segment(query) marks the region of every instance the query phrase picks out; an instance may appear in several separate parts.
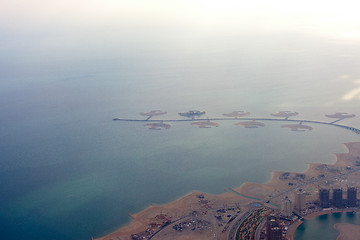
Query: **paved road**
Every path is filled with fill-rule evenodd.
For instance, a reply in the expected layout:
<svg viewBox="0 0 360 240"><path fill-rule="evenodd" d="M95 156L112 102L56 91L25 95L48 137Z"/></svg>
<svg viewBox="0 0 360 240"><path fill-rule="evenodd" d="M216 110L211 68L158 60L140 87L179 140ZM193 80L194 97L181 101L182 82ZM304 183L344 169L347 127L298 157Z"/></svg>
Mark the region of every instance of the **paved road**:
<svg viewBox="0 0 360 240"><path fill-rule="evenodd" d="M161 231L173 224L183 219L188 217L189 215L182 217L174 221L173 221L169 224L163 227L157 231L152 235L147 239L149 240L151 239Z"/></svg>
<svg viewBox="0 0 360 240"><path fill-rule="evenodd" d="M236 236L236 233L240 225L248 216L252 214L255 209L254 207L251 207L248 211L243 214L232 226L230 229L228 237L228 240L235 240Z"/></svg>
<svg viewBox="0 0 360 240"><path fill-rule="evenodd" d="M307 185L328 180L339 177L344 176L360 171L360 168L356 168L358 169L351 170L345 173L342 173L338 174L323 178L305 182L299 185L297 185L289 189L274 196L268 199L267 201L270 201L281 196L298 188L300 188Z"/></svg>

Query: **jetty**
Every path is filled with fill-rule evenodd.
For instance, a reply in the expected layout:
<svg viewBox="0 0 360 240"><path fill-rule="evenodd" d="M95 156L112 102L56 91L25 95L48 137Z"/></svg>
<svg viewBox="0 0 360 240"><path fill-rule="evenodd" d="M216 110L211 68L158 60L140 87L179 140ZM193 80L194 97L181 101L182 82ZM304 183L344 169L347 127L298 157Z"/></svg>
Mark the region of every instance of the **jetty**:
<svg viewBox="0 0 360 240"><path fill-rule="evenodd" d="M299 131L312 130L312 127L303 125L303 123L319 124L342 128L360 135L360 129L355 127L339 124L340 121L350 118L354 118L356 115L348 113L339 112L334 114L327 114L325 117L336 119L328 122L324 121L301 119L289 119L300 114L298 112L288 111L280 111L277 113L271 113L271 117L244 117L251 114L250 112L240 111L235 111L234 112L222 114L227 117L208 118L195 118L195 116L199 117L205 113L205 111L193 110L178 114L182 116L190 117L185 119L150 119L154 116L163 115L167 113L166 111L157 110L153 110L146 113L140 113L140 115L148 117L145 119L139 119L117 118L112 119L115 121L138 122L146 122L145 126L147 126L151 129L156 129L158 130L162 128L168 129L171 125L164 123L177 122L192 122L191 125L197 125L202 128L208 128L212 126L219 127L218 123L209 121L244 121L235 123L235 125L242 125L248 128L256 128L260 126L266 126L262 123L256 121L265 121L288 122L293 124L284 125L281 127L287 127L294 131Z"/></svg>
<svg viewBox="0 0 360 240"><path fill-rule="evenodd" d="M320 124L325 125L342 128L353 132L357 134L360 134L360 129L355 127L338 124L339 123L321 121L313 120L300 119L300 120L296 119L280 118L259 118L254 117L250 118L205 118L199 119L201 118L195 119L167 119L163 120L147 119L136 119L116 118L112 119L115 121L136 122L185 122L206 121L269 121L284 122L301 123L305 123Z"/></svg>

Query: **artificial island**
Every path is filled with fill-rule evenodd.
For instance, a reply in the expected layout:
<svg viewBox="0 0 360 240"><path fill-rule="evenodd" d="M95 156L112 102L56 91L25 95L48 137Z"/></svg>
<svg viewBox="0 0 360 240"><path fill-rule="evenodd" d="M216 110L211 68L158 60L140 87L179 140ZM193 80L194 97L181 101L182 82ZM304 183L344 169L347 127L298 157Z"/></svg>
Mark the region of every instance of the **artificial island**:
<svg viewBox="0 0 360 240"><path fill-rule="evenodd" d="M96 240L155 239L216 239L223 240L252 239L256 240L265 239L274 239L278 240L293 239L296 228L306 219L319 215L335 212L355 212L360 211L358 194L358 189L360 185L360 141L359 142L345 143L348 153L335 153L337 159L334 164L328 164L310 163L306 172L299 173L274 171L269 181L265 183L244 183L237 189L228 188L224 194L214 195L198 192L193 192L173 202L162 205L152 205L138 214L129 215L133 218L131 223L108 235ZM221 124L213 121L232 120L238 121L234 124L250 128L264 127L266 125L259 121L287 121L293 123L282 125L283 128L288 128L293 131L309 131L314 128L303 123L310 123L325 124L346 129L360 135L360 130L356 128L337 123L346 118L355 117L355 115L344 113L337 113L325 116L336 120L329 122L288 119L299 114L297 112L285 111L271 114L274 118L249 118L250 112L236 111L222 115L229 118L214 118L200 119L200 115L180 115L188 119L164 120L151 120L152 115L145 115L148 119L135 121L146 121L145 125L151 129L170 129L170 124L165 122L188 121L193 125L203 128L217 127ZM341 233L341 239L355 239L356 234L360 232L360 226L348 224L338 224L334 227ZM123 119L117 118L113 120L130 121L132 119ZM157 116L162 112L156 111Z"/></svg>

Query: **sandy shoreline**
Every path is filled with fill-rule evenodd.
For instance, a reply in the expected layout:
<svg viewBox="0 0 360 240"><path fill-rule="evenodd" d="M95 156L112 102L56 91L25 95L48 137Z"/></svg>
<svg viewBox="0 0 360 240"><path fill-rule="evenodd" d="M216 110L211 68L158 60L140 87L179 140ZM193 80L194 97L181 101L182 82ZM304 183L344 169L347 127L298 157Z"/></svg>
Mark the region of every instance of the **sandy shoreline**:
<svg viewBox="0 0 360 240"><path fill-rule="evenodd" d="M308 215L304 216L304 219L308 220L318 216L329 214L335 213L346 212L360 212L360 210L359 209L353 210L355 209L332 209L334 210L329 210L323 211L312 213Z"/></svg>
<svg viewBox="0 0 360 240"><path fill-rule="evenodd" d="M355 210L351 209L333 209L331 210L321 211L312 213L305 216L304 215L304 219L309 220L318 216L335 213L346 212L360 212L359 208ZM297 229L303 222L304 221L298 220L296 223L292 224L288 231L287 232L287 237L289 240L293 240L294 238L294 234Z"/></svg>
<svg viewBox="0 0 360 240"><path fill-rule="evenodd" d="M288 240L293 240L294 238L294 234L296 230L302 223L302 221L298 220L298 221L291 225L287 232L286 236Z"/></svg>
<svg viewBox="0 0 360 240"><path fill-rule="evenodd" d="M219 207L234 203L245 205L258 200L247 198L240 195L242 194L253 198L266 200L271 199L271 203L279 205L282 198L278 193L288 191L287 195L292 198L298 185L302 182L321 175L322 174L329 175L337 173L338 169L353 165L354 161L360 156L360 142L344 143L349 153L335 153L336 159L334 164L309 163L306 171L302 173L276 171L272 171L270 179L264 183L259 183L245 182L239 187L235 189L235 193L231 191L218 195L214 195L198 192L192 192L172 202L162 205L152 205L139 213L131 215L133 219L128 225L124 226L112 233L103 237L97 238L97 240L113 240L130 239L131 234L145 231L151 222L156 222L159 214L165 215L172 221L178 219L182 216L188 215L193 211L199 209L207 209ZM313 186L306 186L305 191L311 192L307 199L317 199L317 189ZM308 219L320 215L336 212L335 209L331 211L323 211L309 214L304 218ZM301 224L301 220L290 226L287 236L292 237L297 227ZM185 234L174 237L171 239L186 239ZM205 205L199 200L199 196L203 196L207 201ZM360 179L360 174L355 176ZM191 239L191 235L188 235L189 239Z"/></svg>
<svg viewBox="0 0 360 240"><path fill-rule="evenodd" d="M351 240L358 239L358 236L360 236L360 225L357 225L345 223L338 223L334 225L334 227L339 233L339 235L336 240ZM354 236L357 236L357 238L354 238Z"/></svg>

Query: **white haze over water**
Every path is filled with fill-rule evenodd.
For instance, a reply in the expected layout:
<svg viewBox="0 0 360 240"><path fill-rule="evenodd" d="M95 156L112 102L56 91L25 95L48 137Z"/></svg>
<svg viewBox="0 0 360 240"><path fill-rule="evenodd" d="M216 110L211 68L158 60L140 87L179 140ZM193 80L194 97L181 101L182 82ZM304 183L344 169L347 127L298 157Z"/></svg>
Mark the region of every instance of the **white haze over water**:
<svg viewBox="0 0 360 240"><path fill-rule="evenodd" d="M224 89L248 89L249 85L259 88L275 87L286 84L295 91L299 83L312 85L305 93L287 101L281 99L277 106L291 107L300 103L298 97L308 98L311 103L318 102L319 106L354 105L359 101L358 85L352 82L360 79L357 68L359 60L360 21L355 1L302 1L297 3L286 1L220 1L216 0L190 1L127 1L121 0L93 1L25 1L16 0L1 2L0 15L1 83L2 89L17 82L21 87L39 81L43 77L88 75L106 73L133 73L145 74L149 71L160 75L156 79L146 78L139 80L139 84L160 85L166 84L178 88L188 84L195 88ZM331 99L322 99L321 92L331 95ZM303 75L293 74L300 69ZM230 92L229 99L234 99ZM202 74L205 70L209 75Z"/></svg>
<svg viewBox="0 0 360 240"><path fill-rule="evenodd" d="M206 110L206 117L221 117L223 113L238 110L251 111L251 116L268 117L270 113L282 110L292 110L301 113L295 118L330 121L323 115L338 112L349 112L360 116L359 104L360 98L360 19L356 1L270 1L253 1L177 0L127 1L115 0L35 1L5 0L0 3L0 194L0 231L7 240L26 238L43 240L54 239L87 239L92 235L98 236L128 222L127 212L136 213L152 203L167 203L194 189L214 193L222 193L226 187L236 187L245 181L264 182L270 175L269 170L305 171L307 162L334 162L333 152L344 152L343 142L358 141L358 135L340 128L314 125L312 132L292 132L280 127L281 123L267 123L264 129L245 129L224 121L216 129L199 129L186 123L174 123L167 131L149 131L139 123L126 123L111 121L113 117L142 118L138 113L156 109L169 111L163 118L179 118L178 112L194 109ZM340 122L346 125L360 127L359 117Z"/></svg>
<svg viewBox="0 0 360 240"><path fill-rule="evenodd" d="M0 10L1 45L3 62L25 68L30 62L36 70L24 69L35 75L39 69L37 64L53 64L45 66L55 68L60 62L70 72L76 70L69 68L75 62L88 60L84 65L102 60L113 63L112 70L122 65L122 61L131 57L137 60L145 55L155 55L159 58L168 57L178 58L188 54L198 55L209 52L209 47L217 46L215 51L219 52L239 48L239 45L247 45L253 41L272 46L274 39L256 38L262 36L286 34L323 37L326 42L341 46L359 42L360 18L357 13L356 1L302 1L297 3L286 1L244 1L192 0L172 1L162 0L147 1L119 0L97 1L93 0L61 1L27 1L15 0L2 2ZM284 51L295 53L313 50L307 43L300 47L291 42L286 42ZM348 51L336 56L351 57ZM243 36L248 36L244 43Z"/></svg>

